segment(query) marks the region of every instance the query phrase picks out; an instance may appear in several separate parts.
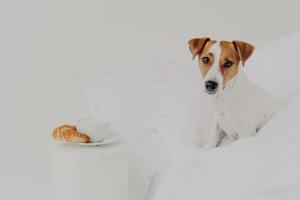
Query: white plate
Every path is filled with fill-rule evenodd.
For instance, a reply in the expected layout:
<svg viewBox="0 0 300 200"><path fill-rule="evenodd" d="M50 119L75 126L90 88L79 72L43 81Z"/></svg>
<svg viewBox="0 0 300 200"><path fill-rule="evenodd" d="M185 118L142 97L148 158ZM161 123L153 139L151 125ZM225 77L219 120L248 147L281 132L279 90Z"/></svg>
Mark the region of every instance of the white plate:
<svg viewBox="0 0 300 200"><path fill-rule="evenodd" d="M109 144L114 143L120 140L120 136L116 133L110 132L110 134L103 138L101 141L88 143L68 143L64 141L58 141L58 143L74 145L87 146L97 146Z"/></svg>

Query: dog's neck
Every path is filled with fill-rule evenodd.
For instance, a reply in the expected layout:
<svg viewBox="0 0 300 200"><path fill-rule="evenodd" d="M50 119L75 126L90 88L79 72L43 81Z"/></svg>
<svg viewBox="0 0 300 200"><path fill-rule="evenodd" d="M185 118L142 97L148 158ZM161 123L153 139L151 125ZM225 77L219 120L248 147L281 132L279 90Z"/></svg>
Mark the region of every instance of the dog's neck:
<svg viewBox="0 0 300 200"><path fill-rule="evenodd" d="M245 92L247 85L249 85L249 80L246 76L241 66L239 66L238 72L235 77L228 82L220 95L214 96L211 97L217 112L222 113L229 109L234 103L242 94L241 93Z"/></svg>

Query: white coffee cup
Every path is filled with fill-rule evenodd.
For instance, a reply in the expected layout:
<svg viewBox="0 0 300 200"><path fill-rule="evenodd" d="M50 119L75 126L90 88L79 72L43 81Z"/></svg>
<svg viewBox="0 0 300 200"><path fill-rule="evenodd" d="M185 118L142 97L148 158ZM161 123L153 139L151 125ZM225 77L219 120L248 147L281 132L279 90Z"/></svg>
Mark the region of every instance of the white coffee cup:
<svg viewBox="0 0 300 200"><path fill-rule="evenodd" d="M78 131L87 134L90 138L90 142L98 142L102 140L109 132L110 126L110 124L106 122L100 122L96 120L90 119L81 119L83 120L79 120L76 125Z"/></svg>

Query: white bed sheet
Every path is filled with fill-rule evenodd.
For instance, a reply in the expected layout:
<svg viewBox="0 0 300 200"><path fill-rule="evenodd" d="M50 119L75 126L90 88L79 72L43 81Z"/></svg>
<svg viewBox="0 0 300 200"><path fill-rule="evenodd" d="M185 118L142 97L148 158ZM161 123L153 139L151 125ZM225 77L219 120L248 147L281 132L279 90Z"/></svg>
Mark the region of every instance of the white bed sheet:
<svg viewBox="0 0 300 200"><path fill-rule="evenodd" d="M278 200L287 199L292 200L300 199L300 129L299 125L300 101L300 96L297 96L264 127L256 137L241 140L224 147L211 150L201 150L201 148L187 146L183 146L173 153L169 166L161 173L159 182L153 200L221 200L219 199L238 200L246 199L253 200Z"/></svg>

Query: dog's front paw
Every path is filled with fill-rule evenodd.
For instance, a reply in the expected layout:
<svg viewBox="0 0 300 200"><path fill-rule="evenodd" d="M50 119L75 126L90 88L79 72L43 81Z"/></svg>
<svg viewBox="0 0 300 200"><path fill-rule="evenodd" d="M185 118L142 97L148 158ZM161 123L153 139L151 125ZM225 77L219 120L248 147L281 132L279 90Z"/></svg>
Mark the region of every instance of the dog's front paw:
<svg viewBox="0 0 300 200"><path fill-rule="evenodd" d="M215 144L209 143L207 143L201 146L201 147L205 149L209 149L216 148L217 145Z"/></svg>

